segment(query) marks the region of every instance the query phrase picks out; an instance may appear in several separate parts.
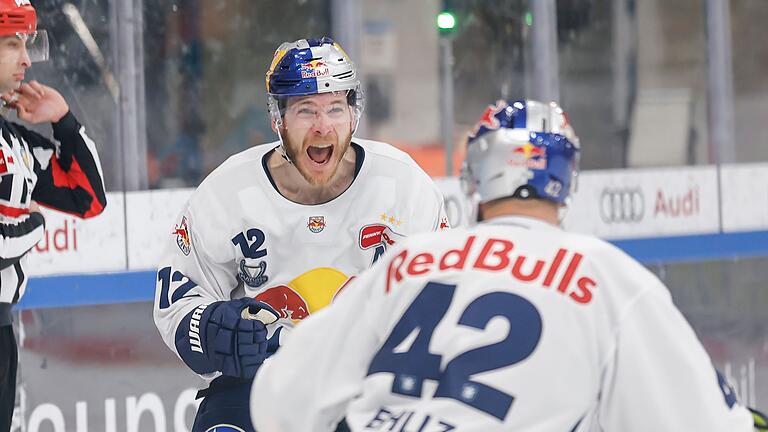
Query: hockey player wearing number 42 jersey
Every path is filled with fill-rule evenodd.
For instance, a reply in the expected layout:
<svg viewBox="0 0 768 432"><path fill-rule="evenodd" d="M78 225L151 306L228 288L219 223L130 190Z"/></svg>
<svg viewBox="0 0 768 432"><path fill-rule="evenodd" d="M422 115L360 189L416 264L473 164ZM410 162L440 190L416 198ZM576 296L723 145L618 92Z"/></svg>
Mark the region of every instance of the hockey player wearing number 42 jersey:
<svg viewBox="0 0 768 432"><path fill-rule="evenodd" d="M362 109L355 69L340 47L328 38L283 44L277 51L268 76L270 112L281 141L252 148L230 158L203 181L181 213L159 266L154 317L165 342L193 370L209 382L192 431L252 431L249 409L250 382L263 360L276 350L295 324L331 303L349 280L377 260L404 236L447 227L442 195L428 176L406 154L386 144L351 137Z"/></svg>
<svg viewBox="0 0 768 432"><path fill-rule="evenodd" d="M726 387L688 323L674 306L667 288L645 268L614 246L590 236L564 232L558 226L558 215L575 179L579 148L578 140L559 106L531 101L500 102L489 108L470 137L464 173L465 190L479 203L478 227L451 230L438 236L425 234L406 239L348 286L334 304L302 323L283 347L258 371L252 391L252 416L258 432L332 431L344 417L351 431L681 432L751 432L751 416Z"/></svg>

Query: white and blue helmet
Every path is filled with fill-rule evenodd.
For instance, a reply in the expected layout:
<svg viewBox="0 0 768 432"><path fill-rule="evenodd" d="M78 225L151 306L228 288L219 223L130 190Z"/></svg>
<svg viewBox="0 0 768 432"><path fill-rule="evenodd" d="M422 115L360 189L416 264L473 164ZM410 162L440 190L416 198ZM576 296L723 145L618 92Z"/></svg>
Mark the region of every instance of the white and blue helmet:
<svg viewBox="0 0 768 432"><path fill-rule="evenodd" d="M468 137L466 158L462 170L462 182L465 193L475 202L484 203L503 198L532 199L544 199L563 205L575 187L580 148L578 139L569 123L565 112L554 102L546 103L530 100L508 101L500 100L494 105L490 105Z"/></svg>
<svg viewBox="0 0 768 432"><path fill-rule="evenodd" d="M334 92L346 92L347 100L355 115L355 129L363 109L363 99L356 67L339 44L329 37L318 39L301 39L294 42L284 42L276 50L270 67L266 74L266 86L268 97L268 107L273 120L280 126L286 104L287 98Z"/></svg>

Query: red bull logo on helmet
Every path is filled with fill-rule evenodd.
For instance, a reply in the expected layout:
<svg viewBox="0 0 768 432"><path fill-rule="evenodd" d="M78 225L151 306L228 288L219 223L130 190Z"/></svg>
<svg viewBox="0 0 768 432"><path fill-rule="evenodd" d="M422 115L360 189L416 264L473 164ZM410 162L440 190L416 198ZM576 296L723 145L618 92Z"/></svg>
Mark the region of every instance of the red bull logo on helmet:
<svg viewBox="0 0 768 432"><path fill-rule="evenodd" d="M189 256L191 249L191 244L187 221L186 217L183 216L180 224L175 227L173 234L177 235L176 236L176 241L179 248L185 256Z"/></svg>
<svg viewBox="0 0 768 432"><path fill-rule="evenodd" d="M525 144L516 148L512 152L512 157L509 161L509 166L520 167L524 167L529 169L544 170L547 166L547 159L545 150L530 143L525 143Z"/></svg>
<svg viewBox="0 0 768 432"><path fill-rule="evenodd" d="M303 79L310 78L324 77L330 75L330 70L327 63L321 60L313 60L301 66L301 75Z"/></svg>

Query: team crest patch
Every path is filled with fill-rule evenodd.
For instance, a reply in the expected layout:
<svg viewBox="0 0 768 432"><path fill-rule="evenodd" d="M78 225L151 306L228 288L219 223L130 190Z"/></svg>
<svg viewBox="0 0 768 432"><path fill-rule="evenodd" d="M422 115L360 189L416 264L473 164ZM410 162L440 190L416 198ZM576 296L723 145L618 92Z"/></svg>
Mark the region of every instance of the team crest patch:
<svg viewBox="0 0 768 432"><path fill-rule="evenodd" d="M191 249L191 242L189 233L187 220L185 216L183 216L180 224L176 226L174 232L172 233L176 235L176 241L179 248L185 256L189 256Z"/></svg>
<svg viewBox="0 0 768 432"><path fill-rule="evenodd" d="M267 282L269 278L265 273L267 268L267 264L265 261L261 261L255 266L250 266L246 265L246 259L241 259L239 267L238 276L244 283L250 287L257 288Z"/></svg>
<svg viewBox="0 0 768 432"><path fill-rule="evenodd" d="M307 226L311 232L316 233L320 233L325 227L324 216L310 216Z"/></svg>

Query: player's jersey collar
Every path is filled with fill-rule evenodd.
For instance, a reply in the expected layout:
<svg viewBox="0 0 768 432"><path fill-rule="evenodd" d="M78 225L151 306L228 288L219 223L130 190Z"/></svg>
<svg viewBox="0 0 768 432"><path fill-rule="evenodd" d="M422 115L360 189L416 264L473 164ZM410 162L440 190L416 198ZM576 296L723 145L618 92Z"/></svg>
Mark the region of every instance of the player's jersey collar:
<svg viewBox="0 0 768 432"><path fill-rule="evenodd" d="M362 170L366 154L364 148L360 145L354 142L351 142L351 146L353 146L356 151L356 155L354 177L352 182L348 188L338 196L330 201L333 201L346 194L349 190L353 188L357 182L359 174ZM273 152L277 150L277 146L264 154L261 161L263 170L270 184L275 192L286 200L293 202L282 194L279 190L273 177L268 167L268 161ZM295 203L298 205L305 205L303 204Z"/></svg>
<svg viewBox="0 0 768 432"><path fill-rule="evenodd" d="M528 229L559 230L561 230L561 227L551 224L536 218L524 216L497 216L499 217L492 218L482 222L482 224L491 225L507 225L516 226Z"/></svg>

